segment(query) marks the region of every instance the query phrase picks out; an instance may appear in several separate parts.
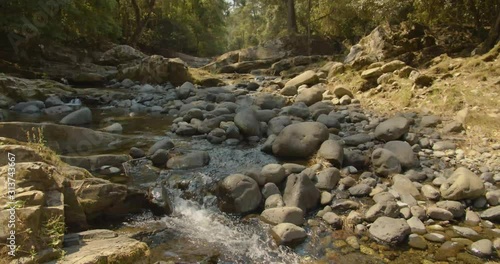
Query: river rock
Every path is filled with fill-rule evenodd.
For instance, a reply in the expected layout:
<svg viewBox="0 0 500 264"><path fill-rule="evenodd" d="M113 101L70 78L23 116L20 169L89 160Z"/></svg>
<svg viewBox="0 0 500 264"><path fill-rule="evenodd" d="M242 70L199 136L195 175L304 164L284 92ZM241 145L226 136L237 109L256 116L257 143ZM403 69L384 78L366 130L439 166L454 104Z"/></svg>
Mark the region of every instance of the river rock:
<svg viewBox="0 0 500 264"><path fill-rule="evenodd" d="M454 172L440 187L441 196L445 199L451 200L474 199L479 197L485 193L485 188L482 180L475 174L466 168L464 167L460 167L454 171Z"/></svg>
<svg viewBox="0 0 500 264"><path fill-rule="evenodd" d="M396 140L400 138L409 131L409 122L406 118L402 117L394 117L381 123L376 127L375 132L375 137L383 141L387 141Z"/></svg>
<svg viewBox="0 0 500 264"><path fill-rule="evenodd" d="M139 63L122 68L117 72L117 80L129 79L145 83L156 84L160 84L170 82L174 85L180 85L188 81L192 81L192 78L187 66L183 61L177 58L165 58L159 55L154 55L143 58Z"/></svg>
<svg viewBox="0 0 500 264"><path fill-rule="evenodd" d="M410 234L408 240L408 245L412 247L413 248L422 249L422 250L427 248L427 243L424 237L421 236L417 234Z"/></svg>
<svg viewBox="0 0 500 264"><path fill-rule="evenodd" d="M407 222L411 229L412 234L413 233L422 235L426 233L427 232L424 223L416 216L414 216L407 220Z"/></svg>
<svg viewBox="0 0 500 264"><path fill-rule="evenodd" d="M111 65L115 66L126 63L146 57L146 55L130 46L126 45L118 45L104 52L100 58L99 62L106 65Z"/></svg>
<svg viewBox="0 0 500 264"><path fill-rule="evenodd" d="M161 140L156 142L153 146L150 147L147 153L150 155L154 154L156 151L160 149L169 150L175 147L174 146L174 145L170 138L165 138Z"/></svg>
<svg viewBox="0 0 500 264"><path fill-rule="evenodd" d="M465 213L465 207L461 202L455 201L440 201L436 203L436 205L437 207L445 209L449 211L453 214L454 218L461 218Z"/></svg>
<svg viewBox="0 0 500 264"><path fill-rule="evenodd" d="M344 151L343 147L338 141L334 140L327 140L322 143L318 153L319 156L327 160L331 163L337 168L341 168L344 156Z"/></svg>
<svg viewBox="0 0 500 264"><path fill-rule="evenodd" d="M280 190L279 189L276 185L276 184L269 182L271 183L266 183L263 187L261 192L262 192L263 197L266 199L272 195L276 194L280 194Z"/></svg>
<svg viewBox="0 0 500 264"><path fill-rule="evenodd" d="M219 207L223 212L234 213L246 213L255 210L260 204L262 197L259 187L256 181L249 177L241 174L232 174L227 177L218 184L217 193Z"/></svg>
<svg viewBox="0 0 500 264"><path fill-rule="evenodd" d="M121 124L117 123L114 123L110 125L101 129L102 131L110 133L118 133L118 134L123 132L123 128Z"/></svg>
<svg viewBox="0 0 500 264"><path fill-rule="evenodd" d="M369 229L369 233L372 238L379 242L394 245L399 244L405 240L411 232L410 228L404 219L397 219L383 216L380 217L373 223Z"/></svg>
<svg viewBox="0 0 500 264"><path fill-rule="evenodd" d="M286 176L286 170L279 164L269 164L265 166L264 166L261 171L261 177L263 177L265 183L273 183L278 184L284 180Z"/></svg>
<svg viewBox="0 0 500 264"><path fill-rule="evenodd" d="M46 141L46 146L59 153L84 155L90 152L103 152L113 150L121 146L125 142L121 136L114 134L96 131L87 128L46 123L5 122L0 123L0 135L21 141L27 141L26 133L19 133L19 131L40 131Z"/></svg>
<svg viewBox="0 0 500 264"><path fill-rule="evenodd" d="M337 168L327 168L323 170L316 176L317 181L315 185L317 188L327 190L333 190L337 185L341 177L340 172Z"/></svg>
<svg viewBox="0 0 500 264"><path fill-rule="evenodd" d="M96 263L100 262L111 263L125 263L129 262L138 263L146 263L150 255L150 250L146 243L125 236L119 235L113 231L100 229L102 230L90 230L82 232L76 234L79 239L74 245L70 245L64 248L66 254L56 263L71 264Z"/></svg>
<svg viewBox="0 0 500 264"><path fill-rule="evenodd" d="M60 122L60 124L67 125L76 125L74 126L89 124L92 122L92 113L90 109L86 107L84 107L65 116Z"/></svg>
<svg viewBox="0 0 500 264"><path fill-rule="evenodd" d="M202 167L208 165L210 161L210 157L208 153L204 151L196 151L183 155L179 156L175 156L169 159L167 163L167 167L171 169L188 169Z"/></svg>
<svg viewBox="0 0 500 264"><path fill-rule="evenodd" d="M250 108L246 108L241 110L236 114L236 115L234 119L235 124L241 132L244 135L248 137L255 136L261 137L261 129L260 123L255 112L255 111Z"/></svg>
<svg viewBox="0 0 500 264"><path fill-rule="evenodd" d="M401 171L401 164L399 160L394 153L386 149L378 148L372 152L371 158L375 173L380 176L386 177L390 175L400 173Z"/></svg>
<svg viewBox="0 0 500 264"><path fill-rule="evenodd" d="M361 197L369 195L372 190L372 188L368 185L364 183L360 183L349 188L348 190L351 195L357 197Z"/></svg>
<svg viewBox="0 0 500 264"><path fill-rule="evenodd" d="M332 212L326 212L322 217L323 220L330 225L336 228L341 228L343 222L341 217L336 214Z"/></svg>
<svg viewBox="0 0 500 264"><path fill-rule="evenodd" d="M393 184L392 189L394 190L402 197L407 194L417 198L420 197L420 193L418 189L415 186L406 176L399 174L393 176Z"/></svg>
<svg viewBox="0 0 500 264"><path fill-rule="evenodd" d="M293 174L288 176L285 188L283 197L284 201L287 206L299 207L305 212L316 207L318 204L320 198L320 194L319 190L315 187L314 183L309 179L309 177L301 173L302 174Z"/></svg>
<svg viewBox="0 0 500 264"><path fill-rule="evenodd" d="M315 72L311 70L308 70L288 81L285 85L285 87L290 86L294 86L298 87L304 84L311 85L313 85L319 82L319 79Z"/></svg>
<svg viewBox="0 0 500 264"><path fill-rule="evenodd" d="M404 141L390 141L390 142L385 143L384 148L393 152L400 162L401 165L403 169L409 169L415 167L417 163L417 159L410 144Z"/></svg>
<svg viewBox="0 0 500 264"><path fill-rule="evenodd" d="M500 205L492 207L491 207L480 214L481 218L487 220L494 221L492 222L500 223Z"/></svg>
<svg viewBox="0 0 500 264"><path fill-rule="evenodd" d="M331 128L340 129L341 127L340 123L336 117L325 114L321 114L316 120L316 121L324 124L327 128Z"/></svg>
<svg viewBox="0 0 500 264"><path fill-rule="evenodd" d="M438 200L440 197L440 192L431 185L427 184L426 184L421 187L421 191L423 196L430 200Z"/></svg>
<svg viewBox="0 0 500 264"><path fill-rule="evenodd" d="M294 244L300 242L301 242L306 239L307 235L306 231L302 228L290 223L281 223L272 228L272 233L278 244Z"/></svg>
<svg viewBox="0 0 500 264"><path fill-rule="evenodd" d="M394 201L387 201L383 202L378 202L369 208L365 213L365 217L366 221L372 222L376 220L378 218L382 216L392 217L393 218L397 218L399 215L399 207L398 207L396 202Z"/></svg>
<svg viewBox="0 0 500 264"><path fill-rule="evenodd" d="M304 103L308 106L313 105L313 104L322 100L323 96L324 89L323 89L319 87L310 87L312 88L305 89L300 91L295 99L295 102L302 102Z"/></svg>
<svg viewBox="0 0 500 264"><path fill-rule="evenodd" d="M152 154L150 158L154 165L158 167L165 167L166 164L169 158L169 151L164 149L158 149L153 155Z"/></svg>
<svg viewBox="0 0 500 264"><path fill-rule="evenodd" d="M427 208L427 215L431 218L436 220L447 221L453 219L453 214L449 211L445 209L436 207L435 206L431 206Z"/></svg>
<svg viewBox="0 0 500 264"><path fill-rule="evenodd" d="M57 106L54 106L43 109L43 113L47 114L48 115L58 115L71 112L73 111L73 108L69 106L65 105L61 105Z"/></svg>
<svg viewBox="0 0 500 264"><path fill-rule="evenodd" d="M145 157L145 152L141 149L136 147L132 147L129 151L129 155L134 159L136 159L140 158Z"/></svg>
<svg viewBox="0 0 500 264"><path fill-rule="evenodd" d="M297 207L279 207L275 208L265 209L261 214L261 218L266 222L276 225L282 223L291 223L299 226L303 224L305 220L304 219L304 214L303 210Z"/></svg>
<svg viewBox="0 0 500 264"><path fill-rule="evenodd" d="M273 152L276 156L285 157L303 158L308 157L315 153L323 142L328 139L329 134L326 126L317 122L305 122L301 123L293 124L286 127L280 132L273 144Z"/></svg>
<svg viewBox="0 0 500 264"><path fill-rule="evenodd" d="M284 207L285 205L282 197L281 194L274 194L266 198L265 203L265 209L275 208L280 207Z"/></svg>
<svg viewBox="0 0 500 264"><path fill-rule="evenodd" d="M482 239L473 243L470 247L470 251L475 255L480 257L484 257L491 256L493 253L493 243L488 239Z"/></svg>

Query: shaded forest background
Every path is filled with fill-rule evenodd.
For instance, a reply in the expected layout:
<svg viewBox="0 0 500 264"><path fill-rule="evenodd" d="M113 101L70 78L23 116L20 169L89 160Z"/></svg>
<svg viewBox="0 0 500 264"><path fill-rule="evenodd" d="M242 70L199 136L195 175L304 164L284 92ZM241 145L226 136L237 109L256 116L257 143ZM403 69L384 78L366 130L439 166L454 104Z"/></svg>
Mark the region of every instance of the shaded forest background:
<svg viewBox="0 0 500 264"><path fill-rule="evenodd" d="M11 0L0 2L0 42L9 43L17 47L50 41L56 41L66 44L87 46L107 42L113 42L131 45L153 53L168 49L196 56L214 56L230 50L240 49L280 37L299 35L343 42L346 47L352 45L378 25L385 22L395 24L404 21L412 21L431 27L466 27L472 30L476 36L486 41L495 42L498 38L500 19L500 1L495 0L308 0L112 0Z"/></svg>

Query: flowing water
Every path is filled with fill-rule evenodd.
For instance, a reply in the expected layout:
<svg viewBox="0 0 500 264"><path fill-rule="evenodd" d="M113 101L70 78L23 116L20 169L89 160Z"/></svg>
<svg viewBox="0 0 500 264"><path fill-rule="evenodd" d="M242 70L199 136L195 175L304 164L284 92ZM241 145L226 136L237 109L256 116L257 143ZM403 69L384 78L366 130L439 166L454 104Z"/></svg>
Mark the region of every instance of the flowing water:
<svg viewBox="0 0 500 264"><path fill-rule="evenodd" d="M153 260L173 261L177 262L228 263L300 263L301 257L288 248L276 245L268 231L270 227L254 218L240 219L219 212L210 199L202 205L195 202L183 199L177 196L174 200L174 214L158 219L147 216L132 220L126 225L130 228L144 228L154 226L161 231L147 238L152 247L152 256Z"/></svg>

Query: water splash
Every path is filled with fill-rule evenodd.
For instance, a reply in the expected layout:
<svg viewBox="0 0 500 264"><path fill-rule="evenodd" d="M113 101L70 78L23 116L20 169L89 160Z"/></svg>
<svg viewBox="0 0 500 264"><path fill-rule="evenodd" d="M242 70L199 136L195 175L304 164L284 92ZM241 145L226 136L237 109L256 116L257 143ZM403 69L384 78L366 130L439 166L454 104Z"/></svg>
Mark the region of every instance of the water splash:
<svg viewBox="0 0 500 264"><path fill-rule="evenodd" d="M198 245L208 245L220 252L219 260L224 262L239 263L300 263L300 257L290 250L282 246L278 247L274 246L272 240L267 231L268 227L261 224L244 224L225 215L219 212L215 209L206 208L196 203L178 198L176 198L174 204L175 211L173 215L166 217L162 219L169 229L175 230L177 234L190 240L191 243Z"/></svg>

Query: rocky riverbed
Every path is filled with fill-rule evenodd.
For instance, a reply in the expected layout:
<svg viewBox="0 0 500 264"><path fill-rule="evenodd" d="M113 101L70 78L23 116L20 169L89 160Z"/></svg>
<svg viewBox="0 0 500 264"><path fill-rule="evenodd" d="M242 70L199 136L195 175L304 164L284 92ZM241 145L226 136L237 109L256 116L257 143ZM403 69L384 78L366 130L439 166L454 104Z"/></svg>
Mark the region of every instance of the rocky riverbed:
<svg viewBox="0 0 500 264"><path fill-rule="evenodd" d="M48 88L34 100L29 94L9 93L17 95L9 110L2 110L0 128L2 156L11 151L17 158L17 199L22 202L17 210L21 224L38 235L22 233L17 237L23 243L19 251L26 263L54 261L58 256L63 263L150 263L178 262L227 263L480 263L499 260L500 238L500 144L486 138L481 146L464 145L464 110L452 118L406 111L387 116L379 116L361 107L360 100L351 90L341 86L331 87L326 80L327 76L338 74L340 63L330 63L321 69L305 71L292 79L260 76L220 80L225 86L203 86L177 80L175 85L165 82L145 84L139 82L142 65L149 67L161 58L153 57L122 73L136 79L113 80L104 88L75 89L61 84L45 83ZM378 64L362 73L364 79L380 78L386 73L408 77L418 85L425 81L423 75L399 61ZM29 83L21 78L2 77L5 90L15 91L16 82ZM0 170L4 184L9 166L2 160ZM2 212L2 227L8 212L5 208Z"/></svg>

